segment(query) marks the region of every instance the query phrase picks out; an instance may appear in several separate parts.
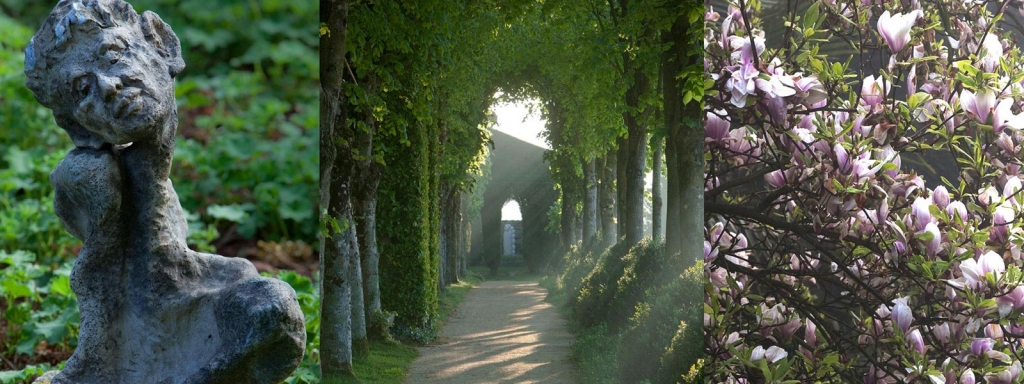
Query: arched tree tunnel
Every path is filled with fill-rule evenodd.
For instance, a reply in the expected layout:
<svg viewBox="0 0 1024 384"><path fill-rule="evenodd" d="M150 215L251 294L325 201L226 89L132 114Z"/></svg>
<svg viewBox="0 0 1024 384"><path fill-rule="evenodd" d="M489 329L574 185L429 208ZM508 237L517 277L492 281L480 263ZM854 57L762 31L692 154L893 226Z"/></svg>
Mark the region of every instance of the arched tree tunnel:
<svg viewBox="0 0 1024 384"><path fill-rule="evenodd" d="M519 203L522 214L523 242L523 254L528 268L532 271L538 271L545 256L551 253L558 244L558 237L545 231L548 210L556 202L558 195L553 186L548 165L544 160L545 149L524 141L502 132L494 130L491 137L494 144L491 156L491 180L487 185L481 210L482 240L480 247L474 247L475 259L481 258L494 274L497 270L501 261L502 243L501 211L504 203L513 198Z"/></svg>

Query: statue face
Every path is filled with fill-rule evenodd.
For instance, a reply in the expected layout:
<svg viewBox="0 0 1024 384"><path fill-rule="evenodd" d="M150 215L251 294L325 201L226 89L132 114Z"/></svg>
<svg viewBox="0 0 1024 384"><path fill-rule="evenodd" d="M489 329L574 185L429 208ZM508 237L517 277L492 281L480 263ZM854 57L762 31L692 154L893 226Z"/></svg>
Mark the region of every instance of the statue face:
<svg viewBox="0 0 1024 384"><path fill-rule="evenodd" d="M159 137L167 119L174 118L175 105L173 81L163 58L148 44L137 24L87 31L78 30L70 43L59 67L55 68L56 80L61 86L62 99L70 103L65 110L69 112L72 119L88 131L98 136L105 142L117 145L140 141L151 141Z"/></svg>

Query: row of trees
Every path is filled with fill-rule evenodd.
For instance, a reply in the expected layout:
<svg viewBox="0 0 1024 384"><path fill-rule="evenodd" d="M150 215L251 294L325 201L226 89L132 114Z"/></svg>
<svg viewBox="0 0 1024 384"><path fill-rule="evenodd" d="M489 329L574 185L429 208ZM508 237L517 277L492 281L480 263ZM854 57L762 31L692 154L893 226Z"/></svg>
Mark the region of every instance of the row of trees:
<svg viewBox="0 0 1024 384"><path fill-rule="evenodd" d="M685 115L695 116L703 86L696 42L701 31L691 27L703 15L699 3L661 0L604 2L548 1L538 4L508 0L400 2L396 1L321 0L321 149L320 168L323 245L321 252L322 290L321 367L324 379L351 375L351 356L366 348L372 330L385 331L388 310L398 312L392 332L410 339L426 339L436 310L437 290L458 279L465 266L466 222L463 212L486 153L489 106L500 89L507 99L541 98L550 133L552 170L562 191L561 226L566 244L576 242L569 234L580 219L576 214L580 201L589 219L583 221L588 240L597 233L599 185L604 209L601 220L605 241L614 242L619 232L632 245L642 237L643 180L650 142L659 149L664 136L668 173L668 238L672 253L692 262L698 242L684 243L683 233L696 233L696 223L683 222L683 211L698 210L701 179L691 166L701 158L695 118L686 125ZM612 216L623 218L616 229ZM592 182L584 184L583 170Z"/></svg>

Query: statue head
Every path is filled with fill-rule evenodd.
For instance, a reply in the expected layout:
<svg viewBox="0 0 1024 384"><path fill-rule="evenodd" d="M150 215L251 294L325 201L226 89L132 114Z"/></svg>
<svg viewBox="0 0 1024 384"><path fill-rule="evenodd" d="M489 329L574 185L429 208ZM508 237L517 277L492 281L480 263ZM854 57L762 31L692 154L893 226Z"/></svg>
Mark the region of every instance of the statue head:
<svg viewBox="0 0 1024 384"><path fill-rule="evenodd" d="M104 144L121 145L131 142L152 141L161 137L169 119L176 119L173 78L184 69L179 41L168 25L152 12L137 14L131 5L122 0L60 0L31 41L25 51L26 85L31 89L40 103L53 111L57 123L67 131L78 147L101 148Z"/></svg>

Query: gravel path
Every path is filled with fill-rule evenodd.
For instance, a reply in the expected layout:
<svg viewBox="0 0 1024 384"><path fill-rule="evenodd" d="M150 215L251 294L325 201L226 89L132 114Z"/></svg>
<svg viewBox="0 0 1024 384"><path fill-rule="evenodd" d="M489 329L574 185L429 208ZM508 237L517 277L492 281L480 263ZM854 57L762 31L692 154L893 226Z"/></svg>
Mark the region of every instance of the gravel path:
<svg viewBox="0 0 1024 384"><path fill-rule="evenodd" d="M420 355L412 364L406 379L406 384L428 384L435 383L458 384L526 383L575 384L575 372L569 354L573 338L566 328L566 322L556 312L552 305L543 301L547 291L534 282L514 281L486 281L468 292L463 303L452 313L437 340L431 345L418 348Z"/></svg>

